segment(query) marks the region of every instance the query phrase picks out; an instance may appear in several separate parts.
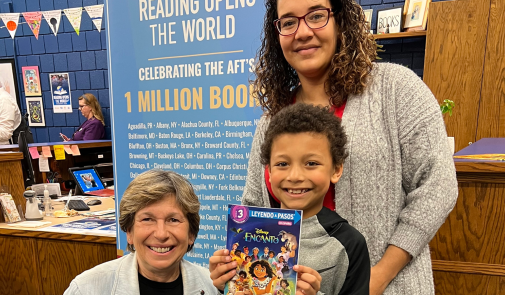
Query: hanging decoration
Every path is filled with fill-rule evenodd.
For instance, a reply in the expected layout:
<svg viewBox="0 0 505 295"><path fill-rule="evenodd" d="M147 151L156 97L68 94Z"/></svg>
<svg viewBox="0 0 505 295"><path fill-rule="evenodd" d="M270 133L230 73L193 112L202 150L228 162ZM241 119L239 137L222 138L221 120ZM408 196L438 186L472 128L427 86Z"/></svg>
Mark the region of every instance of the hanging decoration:
<svg viewBox="0 0 505 295"><path fill-rule="evenodd" d="M103 8L104 6L105 5L102 4L98 5L84 7L92 21L99 32L101 31L102 20L103 14Z"/></svg>
<svg viewBox="0 0 505 295"><path fill-rule="evenodd" d="M77 34L78 36L79 34L79 33L81 22L82 12L82 8L78 7L80 8L74 8L64 9L64 12L67 17L67 18L73 27Z"/></svg>
<svg viewBox="0 0 505 295"><path fill-rule="evenodd" d="M20 13L2 13L1 15L0 13L0 18L3 22L8 30L12 38L13 39L14 39L18 26Z"/></svg>
<svg viewBox="0 0 505 295"><path fill-rule="evenodd" d="M24 12L20 13L0 13L0 20L3 21L4 26L0 26L0 29L7 28L7 29L14 40L17 29L20 24L27 24L30 28L37 40L40 32L42 17L46 20L54 35L57 36L61 21L62 14L62 10L52 10L50 11ZM79 36L82 17L83 8L87 12L94 25L100 33L103 19L104 4L100 4L98 5L94 5L82 7L63 9L63 12L78 35ZM21 14L24 18L25 22L19 22L19 18Z"/></svg>
<svg viewBox="0 0 505 295"><path fill-rule="evenodd" d="M42 12L43 15L54 34L56 36L58 32L60 24L61 18L61 10L54 10L50 11L46 11Z"/></svg>
<svg viewBox="0 0 505 295"><path fill-rule="evenodd" d="M42 13L40 12L25 12L24 11L23 16L26 22L32 31L37 40L38 40L42 17Z"/></svg>

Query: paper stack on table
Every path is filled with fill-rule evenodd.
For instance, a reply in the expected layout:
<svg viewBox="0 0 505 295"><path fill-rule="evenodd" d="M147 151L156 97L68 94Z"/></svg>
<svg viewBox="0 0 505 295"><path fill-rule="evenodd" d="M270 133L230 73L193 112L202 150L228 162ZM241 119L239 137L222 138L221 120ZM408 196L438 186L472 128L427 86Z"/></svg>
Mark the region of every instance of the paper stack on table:
<svg viewBox="0 0 505 295"><path fill-rule="evenodd" d="M18 227L34 228L44 226L48 224L51 224L51 222L35 221L23 221L25 222L20 222L16 223L8 224L9 226Z"/></svg>

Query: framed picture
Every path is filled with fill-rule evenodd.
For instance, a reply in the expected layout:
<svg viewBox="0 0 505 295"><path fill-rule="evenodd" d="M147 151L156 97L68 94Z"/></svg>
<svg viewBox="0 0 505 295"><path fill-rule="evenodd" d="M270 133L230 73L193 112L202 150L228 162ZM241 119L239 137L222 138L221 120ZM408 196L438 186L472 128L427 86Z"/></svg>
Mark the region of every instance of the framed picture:
<svg viewBox="0 0 505 295"><path fill-rule="evenodd" d="M25 67L22 67L23 85L24 86L25 96L41 96L42 94L41 90L39 70L37 66L29 66Z"/></svg>
<svg viewBox="0 0 505 295"><path fill-rule="evenodd" d="M44 108L42 100L42 97L26 97L26 101L27 111L29 115L29 126L38 127L45 127Z"/></svg>
<svg viewBox="0 0 505 295"><path fill-rule="evenodd" d="M53 109L53 113L72 113L71 96L71 92L69 78L69 73L50 73L49 76L51 89Z"/></svg>
<svg viewBox="0 0 505 295"><path fill-rule="evenodd" d="M6 91L10 93L10 94L17 102L19 108L21 109L20 98L18 86L17 82L17 78L14 59L0 59L0 81Z"/></svg>
<svg viewBox="0 0 505 295"><path fill-rule="evenodd" d="M377 21L377 34L401 33L402 29L402 17L403 7L397 7L395 8L390 8L378 10Z"/></svg>
<svg viewBox="0 0 505 295"><path fill-rule="evenodd" d="M368 23L370 32L373 33L372 29L371 31L371 26L373 11L373 9L366 9L368 10L364 10L365 18L366 22Z"/></svg>
<svg viewBox="0 0 505 295"><path fill-rule="evenodd" d="M426 26L428 14L429 6L431 0L406 0L404 8L404 16L405 20L404 27L409 31L415 31L426 30Z"/></svg>

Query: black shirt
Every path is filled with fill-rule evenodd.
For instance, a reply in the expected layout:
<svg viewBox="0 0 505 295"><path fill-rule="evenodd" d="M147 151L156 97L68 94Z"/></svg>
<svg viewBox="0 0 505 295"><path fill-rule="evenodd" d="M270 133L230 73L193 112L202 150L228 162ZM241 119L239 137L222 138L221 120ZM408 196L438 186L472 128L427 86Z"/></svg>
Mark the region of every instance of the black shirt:
<svg viewBox="0 0 505 295"><path fill-rule="evenodd" d="M176 280L172 282L167 283L163 283L150 280L146 278L139 273L138 272L138 276L140 295L168 295L166 294L175 295L183 295L183 285L182 274L180 274Z"/></svg>

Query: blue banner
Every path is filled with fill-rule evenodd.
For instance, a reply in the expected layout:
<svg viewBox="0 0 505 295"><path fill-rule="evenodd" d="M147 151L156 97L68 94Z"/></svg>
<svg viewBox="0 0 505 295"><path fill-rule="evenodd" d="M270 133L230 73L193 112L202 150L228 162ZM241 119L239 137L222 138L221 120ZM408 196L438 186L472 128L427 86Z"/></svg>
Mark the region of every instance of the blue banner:
<svg viewBox="0 0 505 295"><path fill-rule="evenodd" d="M260 36L264 13L263 1L246 0L107 0L106 4L110 89L116 199L117 205L130 181L144 171L155 168L175 171L187 178L194 185L201 203L200 215L201 219L200 231L193 252L187 255L188 260L204 266L208 265L208 258L214 251L225 247L228 203L240 203L246 177L248 161L254 130L262 112L251 92L249 80L253 79L255 53L260 44ZM118 249L125 250L127 245L125 232L118 232Z"/></svg>

